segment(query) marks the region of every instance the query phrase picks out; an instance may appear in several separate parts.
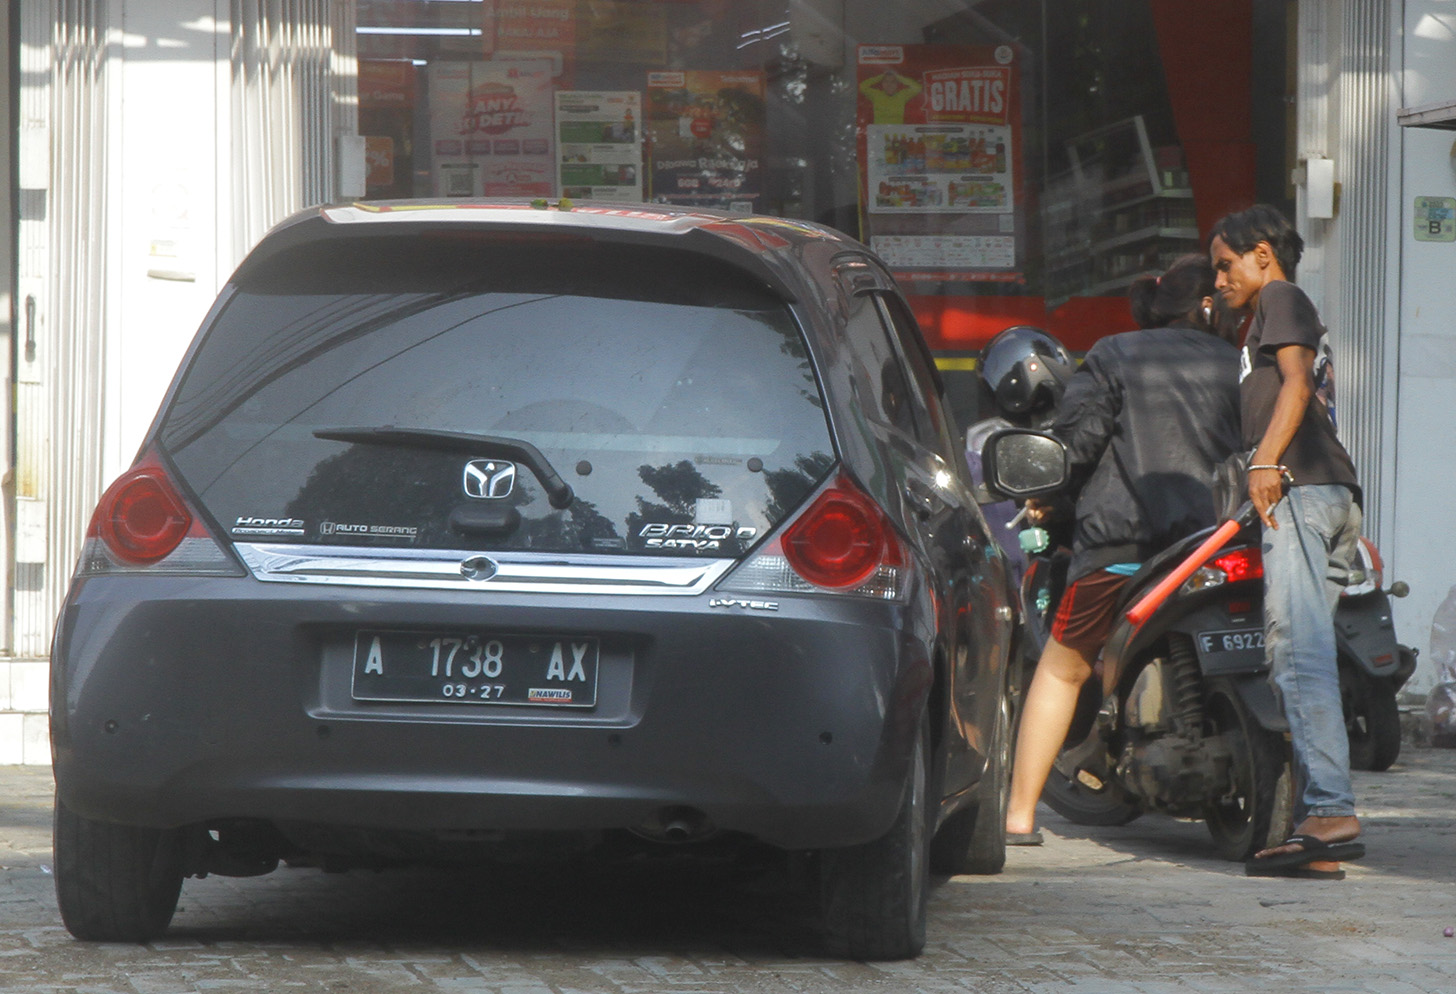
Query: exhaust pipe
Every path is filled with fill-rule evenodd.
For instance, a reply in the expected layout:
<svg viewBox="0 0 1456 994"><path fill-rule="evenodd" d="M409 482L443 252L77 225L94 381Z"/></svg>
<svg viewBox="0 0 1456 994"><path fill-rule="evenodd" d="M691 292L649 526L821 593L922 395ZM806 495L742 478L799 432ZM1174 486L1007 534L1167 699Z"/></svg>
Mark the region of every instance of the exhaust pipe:
<svg viewBox="0 0 1456 994"><path fill-rule="evenodd" d="M685 806L671 806L659 809L652 817L631 828L633 833L652 841L670 844L681 844L701 840L714 834L716 830L705 814L697 809Z"/></svg>

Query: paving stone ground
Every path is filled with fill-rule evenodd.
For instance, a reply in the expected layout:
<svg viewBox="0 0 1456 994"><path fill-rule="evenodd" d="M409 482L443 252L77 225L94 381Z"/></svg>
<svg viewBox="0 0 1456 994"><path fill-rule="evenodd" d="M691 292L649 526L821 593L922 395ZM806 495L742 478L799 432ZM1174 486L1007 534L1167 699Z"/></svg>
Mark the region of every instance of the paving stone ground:
<svg viewBox="0 0 1456 994"><path fill-rule="evenodd" d="M815 951L809 910L782 876L723 863L676 860L566 867L530 864L476 872L425 870L338 874L286 869L261 878L188 880L174 925L163 940L144 946L78 944L60 926L50 875L50 774L44 767L0 767L0 994L177 994L276 991L341 994L408 991L423 994L845 994L849 992L948 992L1062 994L1209 992L1456 993L1456 939L1441 934L1456 923L1456 750L1408 748L1390 772L1356 774L1369 854L1339 882L1259 879L1212 855L1203 825L1147 816L1121 828L1080 829L1043 810L1047 844L1039 849L1012 849L1003 875L944 879L933 890L928 950L916 961L871 965L825 959Z"/></svg>

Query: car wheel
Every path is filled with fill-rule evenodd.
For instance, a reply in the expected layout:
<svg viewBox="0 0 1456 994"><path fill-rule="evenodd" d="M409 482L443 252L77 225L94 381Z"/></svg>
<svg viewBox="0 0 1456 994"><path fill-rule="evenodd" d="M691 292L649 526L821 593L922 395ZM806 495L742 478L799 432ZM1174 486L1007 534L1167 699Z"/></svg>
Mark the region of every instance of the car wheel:
<svg viewBox="0 0 1456 994"><path fill-rule="evenodd" d="M1373 680L1356 677L1356 685L1344 694L1346 712L1345 717L1349 743L1350 764L1352 768L1377 772L1387 770L1398 758L1401 746L1400 714L1394 688L1388 680Z"/></svg>
<svg viewBox="0 0 1456 994"><path fill-rule="evenodd" d="M54 811L54 849L56 893L63 922L72 935L81 940L108 942L145 942L160 935L168 926L176 909L183 877L183 848L179 832L95 821L73 813L57 798Z"/></svg>
<svg viewBox="0 0 1456 994"><path fill-rule="evenodd" d="M861 845L820 852L820 894L826 947L831 954L862 960L887 960L917 956L925 944L928 879L928 728L923 717L910 764L910 772L897 818L886 836Z"/></svg>
<svg viewBox="0 0 1456 994"><path fill-rule="evenodd" d="M1236 687L1224 680L1210 681L1207 711L1214 732L1227 735L1232 755L1229 790L1205 809L1205 820L1219 854L1230 860L1243 861L1262 849L1279 844L1292 832L1294 794L1291 750L1281 736L1266 731L1244 703Z"/></svg>
<svg viewBox="0 0 1456 994"><path fill-rule="evenodd" d="M1005 819L1009 793L1011 767L1013 707L1010 695L1002 692L997 710L987 762L977 802L951 815L931 840L930 868L937 873L990 875L1002 872L1006 859Z"/></svg>

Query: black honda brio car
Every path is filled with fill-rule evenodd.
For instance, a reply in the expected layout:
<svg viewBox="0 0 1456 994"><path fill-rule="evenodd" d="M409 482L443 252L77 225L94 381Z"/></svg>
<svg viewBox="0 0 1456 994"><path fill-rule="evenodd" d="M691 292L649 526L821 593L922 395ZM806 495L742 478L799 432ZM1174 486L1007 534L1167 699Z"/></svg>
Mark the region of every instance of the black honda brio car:
<svg viewBox="0 0 1456 994"><path fill-rule="evenodd" d="M263 238L226 285L189 350L132 467L101 497L57 628L52 670L56 885L65 926L83 940L144 941L168 927L185 876L264 874L279 865L337 867L489 859L499 846L540 839L664 847L743 842L807 855L829 952L862 959L915 956L925 941L928 874L1001 869L1012 699L1008 666L1015 620L1006 567L974 501L934 363L888 271L861 243L809 222L653 206L398 202L319 208L294 216Z"/></svg>

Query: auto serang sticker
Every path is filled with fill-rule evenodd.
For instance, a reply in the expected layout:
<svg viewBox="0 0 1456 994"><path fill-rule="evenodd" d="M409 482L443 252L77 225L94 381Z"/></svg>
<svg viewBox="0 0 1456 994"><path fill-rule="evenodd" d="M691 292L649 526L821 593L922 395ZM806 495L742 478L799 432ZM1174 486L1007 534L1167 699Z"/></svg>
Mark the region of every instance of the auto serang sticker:
<svg viewBox="0 0 1456 994"><path fill-rule="evenodd" d="M414 526L345 523L325 521L320 524L320 535L325 536L342 535L415 539L419 529Z"/></svg>

